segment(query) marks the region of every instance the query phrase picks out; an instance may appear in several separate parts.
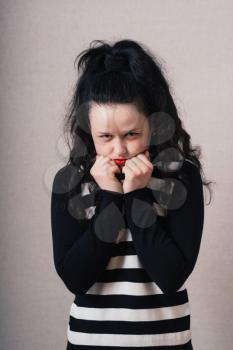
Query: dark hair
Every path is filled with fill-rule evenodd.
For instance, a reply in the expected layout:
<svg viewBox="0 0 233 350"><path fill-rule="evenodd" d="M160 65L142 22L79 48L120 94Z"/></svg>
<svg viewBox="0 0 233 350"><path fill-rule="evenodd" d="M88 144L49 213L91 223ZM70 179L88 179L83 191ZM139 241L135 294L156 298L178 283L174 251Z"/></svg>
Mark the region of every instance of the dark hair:
<svg viewBox="0 0 233 350"><path fill-rule="evenodd" d="M89 117L89 111L92 101L99 104L116 103L132 103L148 117L155 115L154 120L170 120L170 126L175 126L169 139L159 142L155 145L150 145L149 150L151 159L168 150L176 150L180 156L194 163L202 174L203 184L209 188L210 182L203 181L203 171L200 160L201 154L200 146L192 149L190 136L184 129L169 89L169 84L162 71L162 65L144 44L131 40L121 40L112 45L102 40L92 40L89 48L81 52L75 59L74 67L78 59L78 73L81 73L75 85L74 92L69 104L64 125L64 131L70 152L67 164L72 168L69 184L68 198L75 198L79 214L74 213L82 219L86 204L82 201L78 201L77 193L80 193L81 182L85 180L91 185L90 190L95 196L98 192L98 186L90 174L90 170L95 160L95 148L90 130ZM87 196L87 200L94 205L94 196ZM159 174L163 177L168 176L164 168ZM170 129L164 124L163 129L168 133ZM68 141L71 137L71 147ZM165 116L171 119L162 118Z"/></svg>

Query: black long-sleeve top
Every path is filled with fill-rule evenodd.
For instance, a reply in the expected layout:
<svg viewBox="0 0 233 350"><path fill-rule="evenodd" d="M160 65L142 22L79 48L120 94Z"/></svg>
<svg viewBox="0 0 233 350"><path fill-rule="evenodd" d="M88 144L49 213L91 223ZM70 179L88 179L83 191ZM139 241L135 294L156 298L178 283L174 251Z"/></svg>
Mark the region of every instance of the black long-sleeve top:
<svg viewBox="0 0 233 350"><path fill-rule="evenodd" d="M202 181L198 168L188 160L183 163L182 170L189 180L190 185L184 203L176 209L169 210L166 217L160 216L155 210L154 204L158 204L150 188L146 187L123 194L100 189L100 200L86 230L81 229L78 221L64 207L64 194L58 194L55 190L63 180L67 168L61 168L54 178L51 202L51 219L54 260L56 271L70 292L76 296L71 306L69 323L67 331L69 349L85 349L88 344L91 349L116 349L123 346L130 347L148 347L158 349L161 345L164 349L192 349L190 325L190 311L187 291L184 284L195 266L199 252L204 221L204 205Z"/></svg>

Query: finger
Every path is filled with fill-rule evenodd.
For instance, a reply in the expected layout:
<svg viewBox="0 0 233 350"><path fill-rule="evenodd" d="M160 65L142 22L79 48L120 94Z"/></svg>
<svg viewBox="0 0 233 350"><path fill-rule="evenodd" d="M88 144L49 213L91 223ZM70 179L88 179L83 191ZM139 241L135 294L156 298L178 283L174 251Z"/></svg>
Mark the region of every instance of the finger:
<svg viewBox="0 0 233 350"><path fill-rule="evenodd" d="M124 167L122 169L122 173L126 175L129 174L132 176L133 174L134 176L134 172L128 165L124 165Z"/></svg>
<svg viewBox="0 0 233 350"><path fill-rule="evenodd" d="M109 163L109 158L103 155L100 155L100 156L99 160L101 165L105 165L105 164Z"/></svg>
<svg viewBox="0 0 233 350"><path fill-rule="evenodd" d="M137 157L139 159L146 165L150 168L153 168L153 164L147 159L145 155L141 154L138 154Z"/></svg>
<svg viewBox="0 0 233 350"><path fill-rule="evenodd" d="M146 156L140 153L138 154L134 157L129 160L135 163L133 164L135 164L139 167L144 166L149 163L145 163L147 162Z"/></svg>
<svg viewBox="0 0 233 350"><path fill-rule="evenodd" d="M135 174L139 174L142 170L144 171L148 168L146 168L144 163L135 157L133 158L131 158L128 162L127 160L127 165Z"/></svg>
<svg viewBox="0 0 233 350"><path fill-rule="evenodd" d="M146 150L145 154L148 159L150 160L150 154L148 150Z"/></svg>
<svg viewBox="0 0 233 350"><path fill-rule="evenodd" d="M117 165L116 165L114 161L112 161L110 162L111 168L120 173L121 171L120 167Z"/></svg>
<svg viewBox="0 0 233 350"><path fill-rule="evenodd" d="M101 155L97 154L96 157L97 160L100 160L104 157Z"/></svg>
<svg viewBox="0 0 233 350"><path fill-rule="evenodd" d="M143 152L138 154L142 154L145 155L148 160L150 161L150 154L148 149L147 149Z"/></svg>
<svg viewBox="0 0 233 350"><path fill-rule="evenodd" d="M110 160L110 164L117 167L119 166L112 160Z"/></svg>
<svg viewBox="0 0 233 350"><path fill-rule="evenodd" d="M104 158L107 162L111 164L116 165L116 164L110 157L106 156L104 156Z"/></svg>

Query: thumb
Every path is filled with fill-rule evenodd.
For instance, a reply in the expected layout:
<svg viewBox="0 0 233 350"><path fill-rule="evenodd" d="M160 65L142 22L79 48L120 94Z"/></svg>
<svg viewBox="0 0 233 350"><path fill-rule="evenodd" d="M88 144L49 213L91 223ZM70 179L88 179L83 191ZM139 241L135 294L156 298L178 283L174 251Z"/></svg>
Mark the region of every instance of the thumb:
<svg viewBox="0 0 233 350"><path fill-rule="evenodd" d="M145 152L145 156L146 155L149 160L150 158L149 151L147 149Z"/></svg>

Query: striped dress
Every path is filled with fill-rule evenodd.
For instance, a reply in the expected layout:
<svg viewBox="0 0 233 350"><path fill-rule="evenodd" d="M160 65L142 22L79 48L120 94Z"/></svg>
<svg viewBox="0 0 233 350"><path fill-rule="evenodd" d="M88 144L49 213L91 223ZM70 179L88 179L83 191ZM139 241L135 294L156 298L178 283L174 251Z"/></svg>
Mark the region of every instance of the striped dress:
<svg viewBox="0 0 233 350"><path fill-rule="evenodd" d="M184 203L179 209L169 211L169 215L165 216L163 211L148 188L139 189L122 195L111 191L101 190L101 202L99 207L89 207L86 211L87 216L93 221L90 227L84 234L78 231L77 221L67 212L62 212L60 204L62 200L62 196L56 194L56 187L60 181L64 182L64 169L56 175L53 186L51 211L54 255L55 267L66 286L75 296L70 308L69 321L67 328L67 350L88 349L110 350L125 349L155 349L160 350L175 349L193 349L190 324L190 306L185 282L192 271L196 262L200 246L204 218L202 185L199 173L191 163L185 162L184 170L190 177L192 186ZM116 216L118 210L122 213L126 226L117 231L114 242L100 239L95 224L97 219L108 206L115 204L116 213L110 212ZM104 225L99 224L100 230L108 233L115 230L109 214L109 226L104 216ZM83 184L81 196L89 195L88 184ZM67 238L69 232L71 236Z"/></svg>

